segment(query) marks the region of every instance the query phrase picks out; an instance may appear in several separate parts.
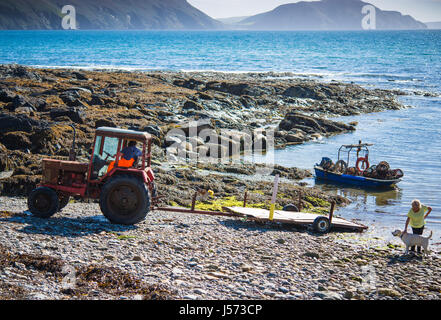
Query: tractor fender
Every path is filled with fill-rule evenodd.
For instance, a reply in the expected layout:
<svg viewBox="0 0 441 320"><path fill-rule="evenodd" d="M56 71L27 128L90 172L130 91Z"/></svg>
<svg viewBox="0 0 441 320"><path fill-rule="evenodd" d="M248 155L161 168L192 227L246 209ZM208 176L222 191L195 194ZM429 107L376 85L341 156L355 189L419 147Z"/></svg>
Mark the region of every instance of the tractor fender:
<svg viewBox="0 0 441 320"><path fill-rule="evenodd" d="M125 175L132 175L140 177L145 184L149 184L149 183L153 182L154 178L153 170L149 169L146 173L146 171L138 170L123 170L116 168L110 172L109 177L112 177L118 175L124 174Z"/></svg>

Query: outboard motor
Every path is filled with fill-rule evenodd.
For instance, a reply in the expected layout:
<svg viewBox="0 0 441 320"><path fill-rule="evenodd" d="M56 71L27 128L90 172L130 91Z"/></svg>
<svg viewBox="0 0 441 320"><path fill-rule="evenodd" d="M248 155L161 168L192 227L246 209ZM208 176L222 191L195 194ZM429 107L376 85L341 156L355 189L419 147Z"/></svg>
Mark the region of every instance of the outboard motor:
<svg viewBox="0 0 441 320"><path fill-rule="evenodd" d="M322 157L321 164L320 162L320 167L321 167L326 170L330 169L333 165L333 163L331 159L327 157Z"/></svg>

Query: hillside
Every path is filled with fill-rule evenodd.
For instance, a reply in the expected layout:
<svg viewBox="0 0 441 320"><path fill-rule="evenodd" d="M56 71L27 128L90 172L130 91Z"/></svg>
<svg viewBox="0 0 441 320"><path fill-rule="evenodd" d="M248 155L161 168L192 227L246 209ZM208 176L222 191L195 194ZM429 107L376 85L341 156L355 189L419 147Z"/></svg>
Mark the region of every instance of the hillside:
<svg viewBox="0 0 441 320"><path fill-rule="evenodd" d="M280 6L271 11L256 15L250 17L241 21L237 26L246 29L273 30L362 30L361 22L364 16L362 13L363 6L370 4L357 0L321 0L323 1L306 2L304 1ZM409 29L426 29L427 26L408 15L403 16L401 13L394 11L384 11L376 8L376 29L384 30Z"/></svg>
<svg viewBox="0 0 441 320"><path fill-rule="evenodd" d="M68 3L76 8L77 29L142 29L216 29L222 27L222 23L211 18L191 5L185 0L71 0L67 2L63 0L1 0L0 5L0 29L16 29L20 30L33 29L62 29L62 17L61 8Z"/></svg>

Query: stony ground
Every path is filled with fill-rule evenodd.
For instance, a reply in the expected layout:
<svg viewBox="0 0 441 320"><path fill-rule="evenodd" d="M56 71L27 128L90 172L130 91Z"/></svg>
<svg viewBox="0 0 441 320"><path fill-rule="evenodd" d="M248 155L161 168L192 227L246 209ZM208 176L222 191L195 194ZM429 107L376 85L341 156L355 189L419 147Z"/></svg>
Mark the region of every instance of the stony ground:
<svg viewBox="0 0 441 320"><path fill-rule="evenodd" d="M26 199L20 198L0 197L0 298L5 299L303 299L439 299L441 295L441 261L439 252L433 252L424 260L419 256L403 256L403 248L396 243L381 246L374 243L368 246L357 241L357 235L332 232L326 235L318 235L306 229L297 229L292 226L273 224L259 224L239 218L158 212L152 212L143 223L133 226L111 225L101 214L96 203L70 203L62 212L47 220L32 217L27 212Z"/></svg>

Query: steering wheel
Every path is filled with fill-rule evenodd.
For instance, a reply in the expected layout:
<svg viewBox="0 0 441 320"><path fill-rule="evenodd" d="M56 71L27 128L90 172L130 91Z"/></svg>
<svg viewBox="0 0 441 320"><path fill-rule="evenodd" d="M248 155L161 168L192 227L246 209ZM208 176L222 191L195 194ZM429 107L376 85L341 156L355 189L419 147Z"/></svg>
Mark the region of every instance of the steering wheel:
<svg viewBox="0 0 441 320"><path fill-rule="evenodd" d="M105 159L103 160L107 161L109 157L114 157L114 155L113 155L108 152L103 150L103 154L104 153L107 155Z"/></svg>

